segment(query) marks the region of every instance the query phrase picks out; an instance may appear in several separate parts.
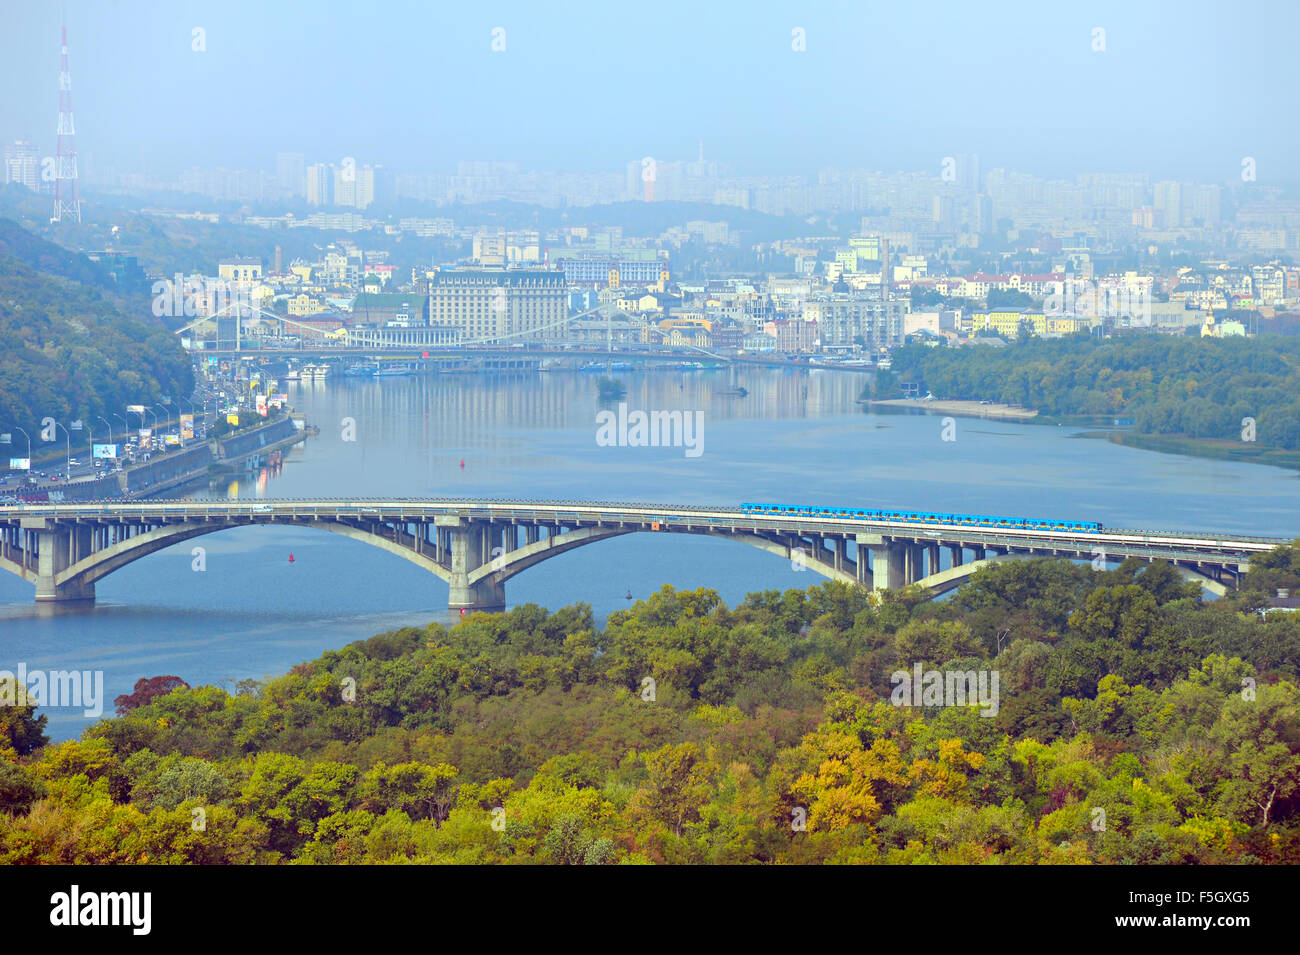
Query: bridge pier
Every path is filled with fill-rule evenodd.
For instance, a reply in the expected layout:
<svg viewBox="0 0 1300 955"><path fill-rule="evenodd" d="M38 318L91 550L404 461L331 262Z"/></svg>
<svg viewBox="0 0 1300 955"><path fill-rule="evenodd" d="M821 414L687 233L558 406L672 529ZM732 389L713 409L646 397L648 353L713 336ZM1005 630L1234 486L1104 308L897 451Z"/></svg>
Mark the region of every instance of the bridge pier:
<svg viewBox="0 0 1300 955"><path fill-rule="evenodd" d="M505 609L505 584L492 577L483 578L474 583L469 582L471 574L486 564L500 559L504 568L504 552L493 555L494 541L501 541L501 530L487 523L475 522L454 517L437 519L440 526L449 524L450 554L449 608L453 610L494 611Z"/></svg>
<svg viewBox="0 0 1300 955"><path fill-rule="evenodd" d="M77 578L59 584L58 576L78 561L92 553L92 528L81 525L61 526L42 520L43 527L37 530L37 574L35 598L37 602L93 601L95 597L95 585Z"/></svg>
<svg viewBox="0 0 1300 955"><path fill-rule="evenodd" d="M897 589L908 583L907 572L910 545L892 540L877 534L856 534L856 543L858 552L859 578L875 590ZM866 570L867 557L870 553L870 571Z"/></svg>

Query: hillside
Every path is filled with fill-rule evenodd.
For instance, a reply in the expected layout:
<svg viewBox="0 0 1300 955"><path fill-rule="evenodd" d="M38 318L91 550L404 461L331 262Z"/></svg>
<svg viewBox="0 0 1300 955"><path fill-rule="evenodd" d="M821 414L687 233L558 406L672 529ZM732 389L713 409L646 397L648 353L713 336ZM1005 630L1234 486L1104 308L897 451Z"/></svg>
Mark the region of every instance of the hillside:
<svg viewBox="0 0 1300 955"><path fill-rule="evenodd" d="M244 681L233 696L215 686L189 688L174 675L142 679L116 702L119 712L74 740L41 747L43 720L30 705L0 709L0 862L7 863L764 863L1293 863L1300 859L1300 614L1256 615L1267 588L1300 582L1300 546L1275 550L1233 597L1207 603L1168 566L1131 560L1107 573L1063 561L1024 561L982 569L947 602L925 603L907 589L878 598L841 584L753 595L730 609L711 591L661 591L597 625L585 604L553 613L531 604L500 614L473 614L455 627L406 628L332 651L266 684ZM978 700L925 696L899 697L898 675L919 672L979 678ZM207 829L196 835L190 823L200 811Z"/></svg>
<svg viewBox="0 0 1300 955"><path fill-rule="evenodd" d="M99 284L112 281L92 262L35 236L10 221L0 219L0 430L22 427L34 436L43 417L52 417L62 423L118 413L129 403L154 404L161 395L187 395L193 388L191 364L174 337L141 303L129 305Z"/></svg>

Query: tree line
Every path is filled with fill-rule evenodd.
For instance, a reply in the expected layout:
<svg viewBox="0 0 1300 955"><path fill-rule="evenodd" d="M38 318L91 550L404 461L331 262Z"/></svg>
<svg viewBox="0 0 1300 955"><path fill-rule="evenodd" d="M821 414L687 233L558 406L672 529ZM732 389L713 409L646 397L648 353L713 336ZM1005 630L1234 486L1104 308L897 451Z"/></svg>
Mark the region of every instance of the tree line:
<svg viewBox="0 0 1300 955"><path fill-rule="evenodd" d="M1230 440L1251 440L1274 448L1300 449L1300 338L1285 336L1210 338L1138 334L1099 339L1082 334L1055 339L1030 338L1001 347L928 347L913 343L893 352L891 373L881 375L869 397L900 397L902 382L917 382L921 394L929 391L941 398L991 401L1032 408L1045 415L1119 417L1131 419L1137 432Z"/></svg>
<svg viewBox="0 0 1300 955"><path fill-rule="evenodd" d="M1027 560L982 568L947 601L926 601L914 587L879 595L843 584L756 593L731 609L712 590L662 590L597 624L588 605L471 615L455 627L404 628L328 652L267 683L245 682L232 693L170 677L146 680L117 700L120 713L62 744L44 741L44 718L31 703L0 708L0 861L7 863L894 863L1283 863L1300 861L1300 621L1294 613L1257 614L1277 586L1300 585L1299 542L1259 560L1240 591L1210 602L1166 564L1131 560L1108 572L1057 559ZM899 704L898 673L997 672L1000 697L995 716L975 705L921 697Z"/></svg>

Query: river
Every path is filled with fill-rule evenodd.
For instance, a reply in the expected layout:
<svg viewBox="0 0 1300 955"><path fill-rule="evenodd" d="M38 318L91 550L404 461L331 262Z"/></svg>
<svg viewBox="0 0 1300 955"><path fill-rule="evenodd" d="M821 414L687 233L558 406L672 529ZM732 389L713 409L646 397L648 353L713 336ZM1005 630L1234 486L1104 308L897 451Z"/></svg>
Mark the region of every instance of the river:
<svg viewBox="0 0 1300 955"><path fill-rule="evenodd" d="M289 385L290 403L321 431L291 452L281 472L227 482L202 494L288 498L324 495L554 498L734 505L743 501L864 505L1094 520L1112 526L1300 536L1296 472L1248 464L1160 454L1077 437L1077 429L961 418L946 426L940 416L864 412L855 402L865 376L838 371L749 369L740 371L622 371L628 409L701 411L703 423L698 457L679 447L607 447L596 441L599 403L594 375L576 372L352 378ZM134 562L99 582L94 608L37 608L30 584L0 573L0 669L104 671L104 712L143 675L175 674L196 685L276 675L328 648L402 626L451 621L445 584L406 562L360 542L305 529L263 527L219 532ZM508 604L588 602L600 618L667 583L678 588L712 586L732 605L754 590L810 586L822 579L771 555L721 539L636 534L584 547L526 571L506 584ZM74 736L91 721L78 709L53 708L47 731L55 740ZM721 395L734 383L749 389L745 398ZM195 571L194 546L203 546L206 569Z"/></svg>

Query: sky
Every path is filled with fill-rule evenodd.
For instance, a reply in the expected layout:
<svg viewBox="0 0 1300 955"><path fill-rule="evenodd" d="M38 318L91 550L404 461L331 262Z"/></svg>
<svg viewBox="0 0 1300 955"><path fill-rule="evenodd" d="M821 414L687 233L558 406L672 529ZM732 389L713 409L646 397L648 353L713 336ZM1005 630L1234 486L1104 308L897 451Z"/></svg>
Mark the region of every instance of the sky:
<svg viewBox="0 0 1300 955"><path fill-rule="evenodd" d="M1084 172L1145 172L1157 179L1239 180L1243 157L1254 158L1259 183L1287 182L1297 146L1291 52L1300 5L1286 0L1245 5L1204 0L1052 3L842 2L690 2L634 0L463 3L254 0L67 0L63 3L0 0L7 9L0 39L0 140L28 139L52 155L57 118L60 20L68 24L78 151L84 163L169 176L193 165L274 169L276 152L305 152L308 161L378 163L402 171L450 171L458 160L515 160L526 168L619 171L633 158L694 159L701 140L707 158L729 163L737 175L809 174L825 167L939 171L944 157L977 152L984 170L1002 166L1053 178Z"/></svg>

